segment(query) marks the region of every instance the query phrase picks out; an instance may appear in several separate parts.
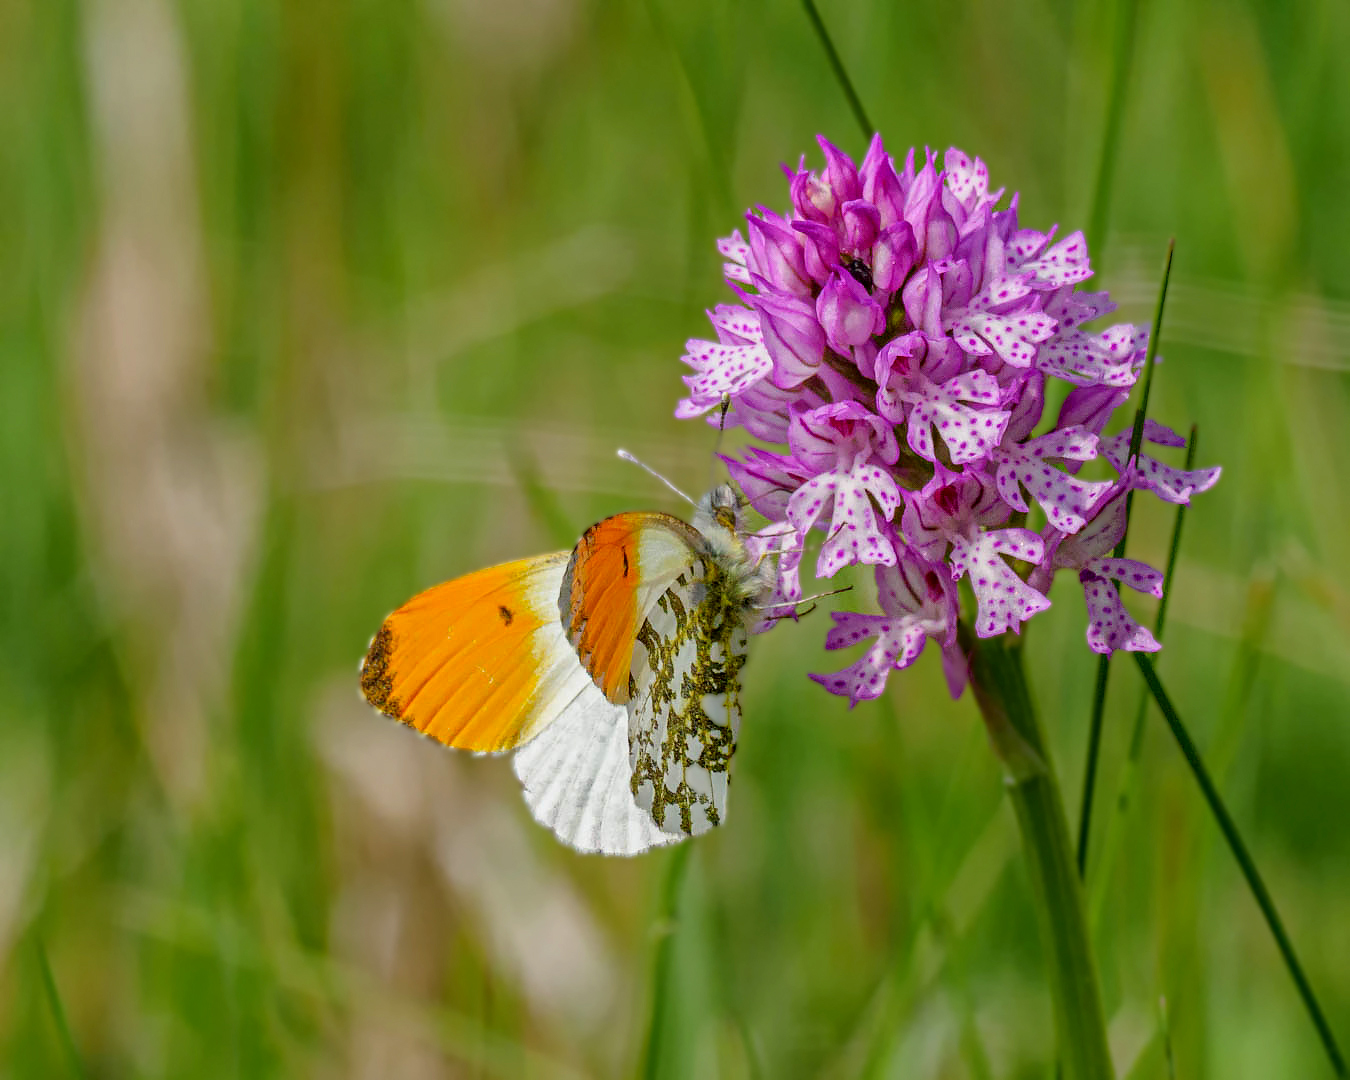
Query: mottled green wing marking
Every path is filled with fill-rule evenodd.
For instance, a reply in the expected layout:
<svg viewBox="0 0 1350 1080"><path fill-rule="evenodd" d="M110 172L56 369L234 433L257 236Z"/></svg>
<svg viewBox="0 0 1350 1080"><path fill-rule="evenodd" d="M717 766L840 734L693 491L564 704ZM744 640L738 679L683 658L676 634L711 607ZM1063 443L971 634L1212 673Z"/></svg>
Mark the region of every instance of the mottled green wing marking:
<svg viewBox="0 0 1350 1080"><path fill-rule="evenodd" d="M728 772L740 726L739 673L747 652L747 633L740 605L731 598L726 573L710 558L699 557L657 600L638 631L631 668L628 719L633 795L663 831L678 835L696 835L722 823L726 816Z"/></svg>

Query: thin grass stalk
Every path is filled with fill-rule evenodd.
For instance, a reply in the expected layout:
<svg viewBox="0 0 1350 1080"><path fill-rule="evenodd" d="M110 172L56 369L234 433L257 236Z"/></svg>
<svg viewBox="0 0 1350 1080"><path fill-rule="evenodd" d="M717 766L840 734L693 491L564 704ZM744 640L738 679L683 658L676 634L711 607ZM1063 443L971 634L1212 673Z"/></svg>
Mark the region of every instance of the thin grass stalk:
<svg viewBox="0 0 1350 1080"><path fill-rule="evenodd" d="M732 195L730 180L731 172L722 141L715 137L707 104L699 92L696 73L691 65L691 57L657 0L648 0L647 9L659 36L669 49L682 89L687 96L690 123L697 137L698 146L707 168L705 180L716 197L716 220L726 220L737 217L736 202Z"/></svg>
<svg viewBox="0 0 1350 1080"><path fill-rule="evenodd" d="M1142 445L1144 422L1147 415L1163 316L1173 262L1175 246L1175 237L1169 240L1163 273L1146 351L1142 394L1132 430L1126 467L1138 456ZM1125 537L1117 545L1117 557L1123 556ZM1127 494L1127 506L1130 499L1132 492Z"/></svg>
<svg viewBox="0 0 1350 1080"><path fill-rule="evenodd" d="M1160 641L1165 628L1166 618L1170 603L1175 572L1186 513L1189 504L1181 504L1178 508L1170 541L1164 579L1166 587L1160 600L1155 618L1154 637ZM1189 432L1184 467L1188 471L1193 470L1197 456L1198 425L1193 424ZM1140 712L1142 717L1143 705L1142 700Z"/></svg>
<svg viewBox="0 0 1350 1080"><path fill-rule="evenodd" d="M1080 877L1085 875L1090 841L1090 829L1101 742L1110 657L1109 653L1099 656L1094 691L1081 799L1076 861ZM1151 394L1151 387L1175 247L1175 237L1169 243L1145 358L1143 385L1140 405L1136 411L1129 449L1125 462L1125 472L1131 469L1142 444L1144 423ZM1125 498L1126 531L1116 546L1112 556L1119 559L1124 557L1134 491L1127 491Z"/></svg>
<svg viewBox="0 0 1350 1080"><path fill-rule="evenodd" d="M1062 1080L1097 1080L1114 1077L1096 968L1087 929L1082 881L1077 873L1061 791L1022 669L1020 650L1010 650L1000 638L973 641L966 629L961 638L972 658L972 688L995 747L1007 770L1007 787L1016 815L1035 893L1058 1045Z"/></svg>
<svg viewBox="0 0 1350 1080"><path fill-rule="evenodd" d="M1117 0L1111 79L1106 95L1106 107L1101 126L1102 137L1085 234L1088 249L1097 265L1101 265L1106 248L1107 233L1127 90L1133 69L1139 6L1137 0ZM1069 392L1066 384L1047 388L1047 412L1057 412Z"/></svg>
<svg viewBox="0 0 1350 1080"><path fill-rule="evenodd" d="M556 494L543 479L536 458L527 448L510 443L507 448L507 462L517 489L523 494L531 518L544 529L553 544L562 547L575 544L577 532L576 525L564 509Z"/></svg>
<svg viewBox="0 0 1350 1080"><path fill-rule="evenodd" d="M1339 1077L1347 1077L1346 1064L1328 1022L1299 961L1270 894L1255 863L1208 772L1199 752L1158 677L1151 659L1146 653L1134 653L1134 657L1147 686L1181 751L1262 913L1319 1036L1335 1074Z"/></svg>
<svg viewBox="0 0 1350 1080"><path fill-rule="evenodd" d="M1079 826L1076 848L1076 864L1080 877L1085 877L1088 853L1088 841L1095 788L1097 765L1099 761L1109 669L1110 655L1098 656L1095 674L1089 735L1083 784L1080 800Z"/></svg>
<svg viewBox="0 0 1350 1080"><path fill-rule="evenodd" d="M1114 65L1103 126L1103 134L1087 234L1088 248L1099 261L1105 248L1106 226L1109 215L1126 93L1133 63L1136 36L1138 5L1134 0L1118 0L1116 33L1114 45Z"/></svg>
<svg viewBox="0 0 1350 1080"><path fill-rule="evenodd" d="M870 141L876 130L873 126L866 112L815 5L814 0L803 0L803 5L814 32L823 47L832 70L846 98L865 141Z"/></svg>
<svg viewBox="0 0 1350 1080"><path fill-rule="evenodd" d="M896 813L904 828L898 833L895 856L907 864L907 892L915 900L903 934L893 941L879 969L883 972L833 1063L820 1071L821 1080L872 1080L890 1075L907 1025L915 1025L919 1003L940 978L960 1005L963 1029L968 1025L973 1039L979 1039L966 967L957 953L973 922L985 908L1006 862L1005 845L999 840L1000 860L993 864L986 888L959 898L953 893L993 830L1002 835L1002 813L995 813L961 863L946 875L939 869L944 836L949 836L958 804L959 777L967 777L976 758L988 753L984 741L968 743L949 778L935 815L913 784L900 785ZM902 725L893 694L878 699L886 705L883 752L888 760L903 760L900 739ZM980 1074L972 1053L966 1062L977 1078Z"/></svg>
<svg viewBox="0 0 1350 1080"><path fill-rule="evenodd" d="M1168 1080L1176 1080L1175 1065L1171 1035L1170 1018L1166 998L1162 996L1159 1000L1159 1021L1162 1038Z"/></svg>
<svg viewBox="0 0 1350 1080"><path fill-rule="evenodd" d="M1142 753L1148 698L1147 690L1141 690L1131 735L1127 758L1118 781L1114 812L1110 818L1094 885L1090 892L1090 922L1095 927L1098 923L1111 874L1124 832L1124 828L1137 786L1138 768ZM1187 505L1178 506L1170 543L1164 578L1166 587L1156 612L1153 631L1155 639L1161 643L1175 580L1175 571ZM1199 427L1192 425L1189 436L1184 468L1189 471L1194 468ZM1083 865L1080 859L1080 873Z"/></svg>
<svg viewBox="0 0 1350 1080"><path fill-rule="evenodd" d="M71 1075L83 1080L88 1074L73 1036L43 941L40 936L35 939L35 951L45 995Z"/></svg>
<svg viewBox="0 0 1350 1080"><path fill-rule="evenodd" d="M670 853L655 926L656 939L649 996L650 1004L649 1020L639 1075L646 1080L659 1080L663 1060L670 1040L671 992L675 937L678 926L679 908L692 847L688 843L677 845Z"/></svg>

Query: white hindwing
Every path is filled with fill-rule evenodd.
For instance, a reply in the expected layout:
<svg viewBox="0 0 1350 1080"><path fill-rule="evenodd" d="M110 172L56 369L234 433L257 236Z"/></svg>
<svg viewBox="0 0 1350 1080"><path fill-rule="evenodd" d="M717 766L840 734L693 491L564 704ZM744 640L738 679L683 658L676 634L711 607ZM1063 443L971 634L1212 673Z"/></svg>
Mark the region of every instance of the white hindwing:
<svg viewBox="0 0 1350 1080"><path fill-rule="evenodd" d="M678 839L659 830L646 810L638 806L631 792L625 707L610 704L578 660L559 623L553 622L540 629L537 645L541 675L534 735L514 753L513 766L533 816L564 841L582 852L629 856ZM541 575L541 585L554 607L564 568L561 563Z"/></svg>
<svg viewBox="0 0 1350 1080"><path fill-rule="evenodd" d="M628 706L628 727L633 796L665 833L680 837L700 834L725 821L730 763L740 727L739 672L747 653L747 632L741 608L730 594L728 575L712 554L691 552L685 568L656 599L638 629L631 670L634 692Z"/></svg>
<svg viewBox="0 0 1350 1080"><path fill-rule="evenodd" d="M533 816L568 844L585 853L631 855L679 839L658 829L646 809L638 805L631 790L625 707L610 704L578 666L585 681L574 700L548 727L514 754L513 764Z"/></svg>

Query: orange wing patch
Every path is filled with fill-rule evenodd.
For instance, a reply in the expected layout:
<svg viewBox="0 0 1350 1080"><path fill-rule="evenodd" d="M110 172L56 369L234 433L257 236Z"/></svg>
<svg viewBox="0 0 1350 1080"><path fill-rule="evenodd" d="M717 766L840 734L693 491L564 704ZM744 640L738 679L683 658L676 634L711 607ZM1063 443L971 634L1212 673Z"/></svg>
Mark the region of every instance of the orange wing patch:
<svg viewBox="0 0 1350 1080"><path fill-rule="evenodd" d="M556 553L485 569L428 589L407 602L386 619L370 646L361 670L361 688L370 705L448 746L478 751L499 751L512 748L533 734L543 670L547 669L549 652L558 642L558 597L567 553Z"/></svg>
<svg viewBox="0 0 1350 1080"><path fill-rule="evenodd" d="M608 518L586 530L570 557L560 596L560 610L567 636L609 702L621 704L628 700L632 645L637 631L638 539L641 520L654 515L631 513Z"/></svg>
<svg viewBox="0 0 1350 1080"><path fill-rule="evenodd" d="M573 551L560 589L559 608L565 633L593 680L612 704L626 704L633 693L632 666L635 639L648 608L689 563L700 541L699 534L679 518L660 512L628 512L610 517L588 529Z"/></svg>

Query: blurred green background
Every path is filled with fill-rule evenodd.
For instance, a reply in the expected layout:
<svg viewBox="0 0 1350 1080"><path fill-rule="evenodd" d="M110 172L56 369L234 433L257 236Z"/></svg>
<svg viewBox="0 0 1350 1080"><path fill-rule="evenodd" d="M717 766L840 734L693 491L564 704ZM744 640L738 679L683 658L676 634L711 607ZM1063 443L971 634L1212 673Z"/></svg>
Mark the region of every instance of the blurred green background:
<svg viewBox="0 0 1350 1080"><path fill-rule="evenodd" d="M887 700L851 711L804 679L845 661L822 653L823 613L755 642L730 825L693 846L675 924L660 917L671 852L621 862L576 856L531 822L507 762L444 752L372 713L357 697L356 665L383 615L419 588L492 561L563 546L603 514L674 501L613 451L625 445L687 488L707 485L715 432L673 420L683 340L708 333L702 310L725 297L714 243L749 205L787 206L781 172L823 132L857 156L865 145L797 3L540 0L8 0L0 9L0 611L0 1072L17 1077L626 1077L637 1068L652 1006L654 945L674 928L658 1075L669 1077L1047 1077L1054 1053L1035 923L1011 814L972 702L947 699L935 654L892 682ZM1350 595L1343 568L1350 549L1350 215L1350 6L1185 0L1141 5L1109 213L1093 264L1129 319L1148 319L1168 236L1178 245L1152 414L1177 428L1200 424L1200 462L1226 471L1189 516L1160 670L1243 827L1340 1038L1350 1040ZM1137 798L1116 861L1089 874L1114 1055L1123 1076L1201 1078L1331 1075L1265 928L1164 727L1150 716ZM1089 223L1121 13L1111 3L909 4L823 0L822 13L888 147L957 145L984 158L1032 227ZM1093 671L1079 589L1066 584L1026 636L1030 668L1076 820ZM1097 820L1104 835L1141 688L1132 664L1114 665ZM1130 551L1162 565L1172 515L1145 506Z"/></svg>

